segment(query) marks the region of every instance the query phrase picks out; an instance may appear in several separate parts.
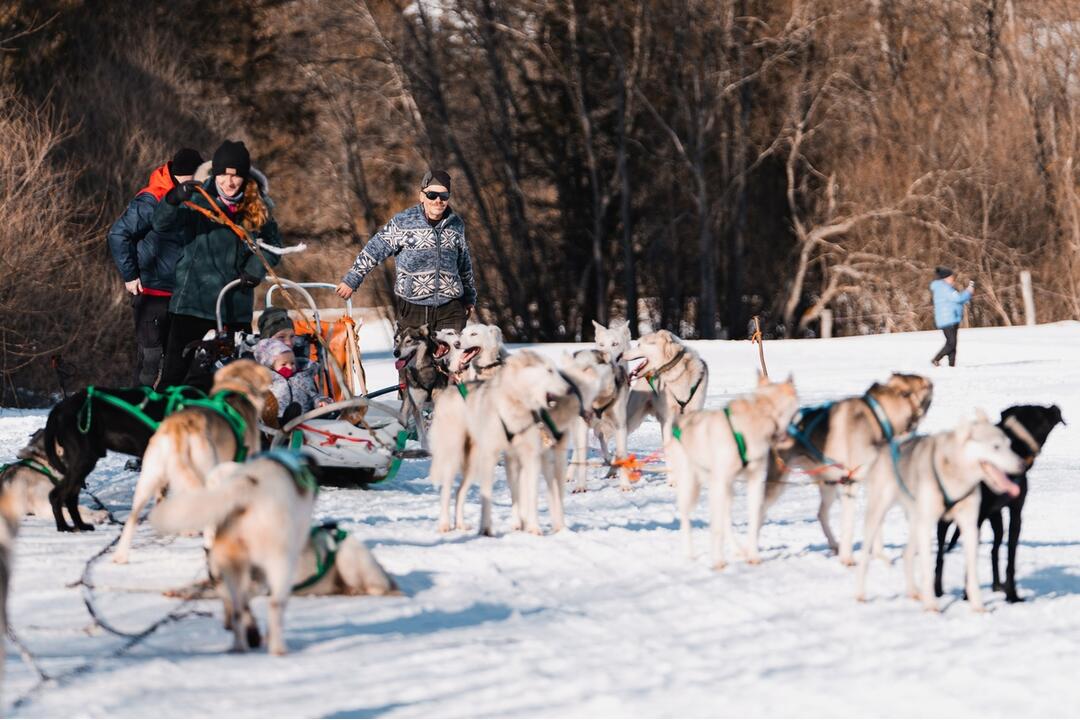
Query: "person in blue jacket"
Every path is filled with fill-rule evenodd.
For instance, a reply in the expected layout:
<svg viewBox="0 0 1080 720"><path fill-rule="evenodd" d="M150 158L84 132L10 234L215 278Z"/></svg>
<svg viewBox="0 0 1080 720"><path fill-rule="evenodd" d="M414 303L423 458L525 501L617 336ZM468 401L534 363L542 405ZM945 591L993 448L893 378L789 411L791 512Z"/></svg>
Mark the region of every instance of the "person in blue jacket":
<svg viewBox="0 0 1080 720"><path fill-rule="evenodd" d="M111 227L107 236L108 246L131 300L134 316L136 347L134 382L138 385L154 386L161 366L168 329L167 311L175 282L175 271L182 249L179 234L153 230L152 223L157 205L170 190L179 184L191 180L203 160L197 150L182 147L171 160L153 171L146 186L135 195L120 218Z"/></svg>
<svg viewBox="0 0 1080 720"><path fill-rule="evenodd" d="M938 366L943 358L948 357L950 366L956 366L956 356L958 328L963 316L963 306L971 300L974 289L974 280L970 281L963 292L956 289L956 273L948 268L939 266L935 270L936 279L929 286L932 293L936 326L942 330L945 336L945 344L933 359L931 364Z"/></svg>

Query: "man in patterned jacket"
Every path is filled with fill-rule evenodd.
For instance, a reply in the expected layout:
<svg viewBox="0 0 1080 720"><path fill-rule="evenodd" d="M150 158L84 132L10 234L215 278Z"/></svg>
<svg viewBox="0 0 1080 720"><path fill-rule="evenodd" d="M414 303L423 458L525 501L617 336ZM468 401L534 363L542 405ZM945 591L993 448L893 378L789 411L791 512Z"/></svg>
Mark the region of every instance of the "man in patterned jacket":
<svg viewBox="0 0 1080 720"><path fill-rule="evenodd" d="M427 324L430 331L448 328L462 330L477 301L471 260L462 219L449 206L451 179L445 170L429 170L424 176L421 186L420 203L397 214L369 240L337 288L339 297L348 299L374 267L392 255L397 256L394 289L398 302L398 329Z"/></svg>

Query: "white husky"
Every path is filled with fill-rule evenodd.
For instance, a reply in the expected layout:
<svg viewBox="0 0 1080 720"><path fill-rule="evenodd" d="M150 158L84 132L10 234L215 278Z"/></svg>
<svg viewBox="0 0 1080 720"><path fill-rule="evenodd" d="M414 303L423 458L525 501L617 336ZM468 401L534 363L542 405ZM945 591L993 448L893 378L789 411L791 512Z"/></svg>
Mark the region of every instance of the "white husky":
<svg viewBox="0 0 1080 720"><path fill-rule="evenodd" d="M664 444L670 472L676 479L681 532L686 553L693 557L690 517L702 486L708 486L712 561L715 569L722 569L726 564L724 546L725 540L736 546L731 516L731 506L735 480L740 476L746 478L750 537L755 539L763 517L766 467L769 451L774 444L787 442L787 427L798 408L797 392L791 379L781 383L770 383L761 377L758 388L750 395L733 400L724 409L700 411L683 415L674 426L674 431ZM752 563L760 562L756 543L747 548L747 560Z"/></svg>
<svg viewBox="0 0 1080 720"><path fill-rule="evenodd" d="M898 447L895 460L889 445L883 447L866 480L868 495L863 548L857 564L856 598L864 601L868 559L865 548L872 547L887 511L899 501L908 518L909 534L903 555L908 596L921 600L927 610L938 611L939 607L933 589L934 576L931 543L938 521L943 518L955 521L961 533L966 559L966 590L972 610L984 610L977 578L978 518L980 502L979 482L984 482L997 493L1016 497L1021 490L1007 475L1024 472L1025 464L1012 450L1010 439L979 410L974 419L961 422L954 430L910 438ZM917 552L921 573L916 584L914 563Z"/></svg>
<svg viewBox="0 0 1080 720"><path fill-rule="evenodd" d="M265 579L270 592L268 638L269 651L277 656L286 653L283 621L285 608L296 577L300 554L308 538L316 488L310 473L301 459L284 451L261 454L243 464L231 462L220 464L207 476L207 488L178 493L169 497L151 513L151 522L158 532L169 533L215 527L214 536L207 556L211 576L220 579L225 612L225 627L234 631L233 650L242 652L261 644L261 636L250 609L250 600L255 591L256 573Z"/></svg>
<svg viewBox="0 0 1080 720"><path fill-rule="evenodd" d="M473 324L466 327L451 345L451 349L447 357L447 366L452 378L456 381L472 382L490 379L504 363L508 356L500 328L493 325Z"/></svg>
<svg viewBox="0 0 1080 720"><path fill-rule="evenodd" d="M540 443L540 434L527 432L542 421L540 413L554 406L558 399L571 393L571 387L559 373L552 362L532 351L522 350L509 356L501 367L488 382L452 386L438 398L432 417L432 458L430 478L435 486L440 488L440 508L439 531L444 532L451 530L450 501L454 478L459 471L463 472L463 480L457 491L457 529L464 529L464 503L468 486L480 483L482 500L481 533L492 534L491 502L495 468L501 454L518 452L527 459L520 470L528 487L535 485L540 471L540 448L525 447Z"/></svg>
<svg viewBox="0 0 1080 720"><path fill-rule="evenodd" d="M605 402L599 398L589 427L597 437L605 464L611 466L607 476L612 477L617 471L613 461L627 459L628 436L638 428L647 416L664 418L662 404L644 380L631 381L625 353L630 349L631 339L629 326L626 320L606 327L594 321L595 335L595 347L612 367L616 392ZM575 443L573 460L575 483L573 492L587 491L587 433L583 440L579 438ZM634 478L629 468L622 464L617 470L620 480L620 490L629 491ZM613 437L615 442L614 457L610 451L609 442Z"/></svg>
<svg viewBox="0 0 1080 720"><path fill-rule="evenodd" d="M701 409L704 405L708 387L708 367L698 354L670 331L661 330L641 337L636 346L625 353L623 357L629 362L641 361L631 372L631 380L643 379L647 381L657 397L657 410L662 413L663 439L669 438L672 426L680 415Z"/></svg>

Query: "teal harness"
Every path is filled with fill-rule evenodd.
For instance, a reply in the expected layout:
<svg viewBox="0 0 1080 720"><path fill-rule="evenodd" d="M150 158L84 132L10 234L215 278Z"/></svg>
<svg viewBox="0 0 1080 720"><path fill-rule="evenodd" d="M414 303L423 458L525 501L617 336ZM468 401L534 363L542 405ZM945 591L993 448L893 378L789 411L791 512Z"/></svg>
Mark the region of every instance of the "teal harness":
<svg viewBox="0 0 1080 720"><path fill-rule="evenodd" d="M896 441L892 425L880 404L871 394L867 393L862 398L869 408L882 431L885 441L888 443L896 480L903 493L914 501L914 496L904 481L900 469L900 450L901 444ZM905 442L909 442L915 437L910 437Z"/></svg>
<svg viewBox="0 0 1080 720"><path fill-rule="evenodd" d="M317 494L319 488L318 483L310 469L307 460L303 454L293 449L274 449L257 454L251 460L267 459L275 462L284 467L292 476L298 488L302 491L309 491L313 494Z"/></svg>
<svg viewBox="0 0 1080 720"><path fill-rule="evenodd" d="M154 433L162 422L153 419L145 411L146 404L156 401L165 401L163 418L182 409L198 407L210 410L225 420L234 434L237 446L235 462L243 462L249 453L244 441L247 425L240 412L226 402L230 396L241 394L231 390L223 390L209 397L199 389L187 386L168 387L162 394L148 387L143 386L144 399L136 405L89 385L86 390L86 399L80 411L78 429L84 435L91 430L93 401L97 399L125 411L143 423Z"/></svg>

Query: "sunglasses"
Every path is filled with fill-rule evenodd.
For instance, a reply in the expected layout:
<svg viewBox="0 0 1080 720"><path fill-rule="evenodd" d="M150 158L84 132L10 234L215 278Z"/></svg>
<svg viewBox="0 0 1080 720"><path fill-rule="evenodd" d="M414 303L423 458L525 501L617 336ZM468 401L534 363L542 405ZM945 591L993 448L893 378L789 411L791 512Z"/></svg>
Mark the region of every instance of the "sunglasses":
<svg viewBox="0 0 1080 720"><path fill-rule="evenodd" d="M450 196L450 192L423 191L424 196L429 200L434 200L439 199L445 202L449 200Z"/></svg>

